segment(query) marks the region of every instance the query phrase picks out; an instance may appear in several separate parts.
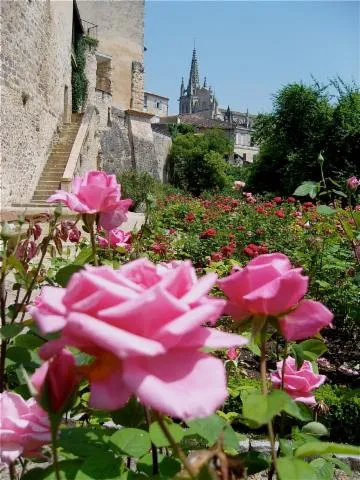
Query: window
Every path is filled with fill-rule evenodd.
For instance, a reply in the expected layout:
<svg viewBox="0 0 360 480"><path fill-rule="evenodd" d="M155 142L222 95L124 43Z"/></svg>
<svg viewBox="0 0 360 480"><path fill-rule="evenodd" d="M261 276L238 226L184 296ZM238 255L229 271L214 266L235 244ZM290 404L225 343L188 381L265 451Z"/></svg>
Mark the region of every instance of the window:
<svg viewBox="0 0 360 480"><path fill-rule="evenodd" d="M157 109L161 109L162 107L162 102L161 101L157 101L156 103L156 107Z"/></svg>
<svg viewBox="0 0 360 480"><path fill-rule="evenodd" d="M147 103L148 99L147 95L144 95L144 107L147 108Z"/></svg>

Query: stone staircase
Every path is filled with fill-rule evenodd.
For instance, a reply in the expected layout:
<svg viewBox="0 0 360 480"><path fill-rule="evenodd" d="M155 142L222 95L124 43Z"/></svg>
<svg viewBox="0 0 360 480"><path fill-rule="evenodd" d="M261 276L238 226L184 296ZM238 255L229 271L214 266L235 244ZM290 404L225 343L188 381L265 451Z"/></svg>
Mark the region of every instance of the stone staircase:
<svg viewBox="0 0 360 480"><path fill-rule="evenodd" d="M82 118L82 114L72 114L72 120L70 124L64 124L58 142L53 147L50 155L45 165L32 198L28 204L14 204L14 206L41 207L50 205L45 200L58 189L59 190L62 177L65 170L70 153L75 139L79 129Z"/></svg>

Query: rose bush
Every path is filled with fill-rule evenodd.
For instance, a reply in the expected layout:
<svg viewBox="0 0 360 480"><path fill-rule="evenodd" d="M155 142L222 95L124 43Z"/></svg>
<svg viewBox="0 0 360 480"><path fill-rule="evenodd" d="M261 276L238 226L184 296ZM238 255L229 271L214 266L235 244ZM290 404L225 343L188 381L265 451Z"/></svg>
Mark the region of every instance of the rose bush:
<svg viewBox="0 0 360 480"><path fill-rule="evenodd" d="M170 268L159 268L144 259L139 259L114 271L108 267L89 267L73 276L67 288L44 287L34 306L28 309L43 333L61 331L60 338L50 341L41 348L40 355L45 359L50 358L66 346L74 347L95 358L90 364L79 368L79 372L89 380L91 392L90 405L96 408L114 410L125 404L132 394L136 394L143 403L167 414L182 418L200 417L212 414L227 396L224 368L221 361L199 350L203 348L224 348L243 345L247 341L242 337L201 326L206 323L214 325L222 312L225 303L222 299L209 298L207 294L216 281L216 274L209 274L198 281L190 262L181 262ZM212 378L211 387L207 381L207 374L210 370Z"/></svg>

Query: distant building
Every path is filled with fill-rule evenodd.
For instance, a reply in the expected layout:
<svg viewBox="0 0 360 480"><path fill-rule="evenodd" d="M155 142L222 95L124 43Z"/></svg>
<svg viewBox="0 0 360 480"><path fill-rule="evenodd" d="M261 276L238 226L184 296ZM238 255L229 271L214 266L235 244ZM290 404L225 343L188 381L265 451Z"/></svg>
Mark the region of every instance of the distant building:
<svg viewBox="0 0 360 480"><path fill-rule="evenodd" d="M232 111L228 105L227 109L219 108L215 93L211 87L207 85L207 81L205 76L202 86L200 84L198 63L196 49L194 48L192 55L189 78L186 89L184 82L184 78L182 78L180 89L179 108L179 114L176 118L175 123L187 123L193 125L199 130L206 128L221 128L234 142L234 153L230 161L237 164L248 163L253 162L259 150L257 146L252 143L251 135L253 130L253 125L256 115L234 111ZM170 119L161 119L168 123L170 122ZM174 120L175 117L170 117Z"/></svg>
<svg viewBox="0 0 360 480"><path fill-rule="evenodd" d="M144 112L152 114L159 117L163 117L168 115L168 106L169 98L156 94L144 91Z"/></svg>

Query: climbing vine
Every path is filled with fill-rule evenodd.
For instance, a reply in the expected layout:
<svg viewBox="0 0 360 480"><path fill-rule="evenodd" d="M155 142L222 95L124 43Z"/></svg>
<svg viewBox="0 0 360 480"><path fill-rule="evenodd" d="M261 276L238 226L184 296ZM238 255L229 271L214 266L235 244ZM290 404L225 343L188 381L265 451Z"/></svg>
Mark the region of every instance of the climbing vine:
<svg viewBox="0 0 360 480"><path fill-rule="evenodd" d="M75 57L76 65L72 72L72 108L73 112L79 112L84 103L86 97L87 91L88 82L85 73L86 58L85 53L87 47L96 47L98 43L98 40L91 37L85 36L80 36L77 40L75 46Z"/></svg>

